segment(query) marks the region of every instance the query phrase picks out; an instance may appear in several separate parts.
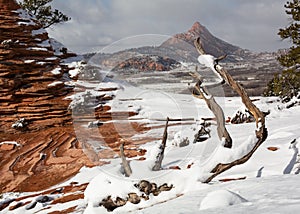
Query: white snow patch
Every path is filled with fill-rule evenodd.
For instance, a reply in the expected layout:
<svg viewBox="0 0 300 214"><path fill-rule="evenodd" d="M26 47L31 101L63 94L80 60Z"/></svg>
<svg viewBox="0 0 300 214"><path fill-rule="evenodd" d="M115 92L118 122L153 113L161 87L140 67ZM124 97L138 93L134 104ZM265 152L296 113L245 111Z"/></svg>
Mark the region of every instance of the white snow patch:
<svg viewBox="0 0 300 214"><path fill-rule="evenodd" d="M20 146L22 145L17 142L13 141L4 141L0 143L0 145L8 144L13 145Z"/></svg>
<svg viewBox="0 0 300 214"><path fill-rule="evenodd" d="M25 60L24 63L29 64L35 62L35 60Z"/></svg>
<svg viewBox="0 0 300 214"><path fill-rule="evenodd" d="M53 61L59 59L56 57L50 57L45 59L45 60L49 61Z"/></svg>
<svg viewBox="0 0 300 214"><path fill-rule="evenodd" d="M45 65L47 63L45 62L38 62L35 64L41 65Z"/></svg>
<svg viewBox="0 0 300 214"><path fill-rule="evenodd" d="M28 50L41 51L48 51L48 49L44 47L30 47L25 50Z"/></svg>
<svg viewBox="0 0 300 214"><path fill-rule="evenodd" d="M57 75L61 74L61 68L60 67L53 69L51 72L52 74Z"/></svg>
<svg viewBox="0 0 300 214"><path fill-rule="evenodd" d="M38 44L39 47L46 48L50 48L51 46L50 41L48 40L43 41L42 43Z"/></svg>
<svg viewBox="0 0 300 214"><path fill-rule="evenodd" d="M206 54L204 55L200 55L198 58L198 62L203 65L214 70L214 65L215 57L211 55Z"/></svg>
<svg viewBox="0 0 300 214"><path fill-rule="evenodd" d="M232 192L228 190L219 190L208 193L207 195L201 202L199 210L212 209L210 208L224 207L238 204L243 203L248 201L236 193Z"/></svg>
<svg viewBox="0 0 300 214"><path fill-rule="evenodd" d="M54 82L49 84L48 86L51 87L55 87L55 86L63 84L63 82L61 81L56 81Z"/></svg>
<svg viewBox="0 0 300 214"><path fill-rule="evenodd" d="M220 75L215 69L215 57L211 55L206 54L204 55L200 55L198 58L198 62L203 65L207 67L208 68L210 68L218 78L219 80L223 80L223 79ZM217 66L219 66L218 64ZM204 83L203 85L205 85Z"/></svg>

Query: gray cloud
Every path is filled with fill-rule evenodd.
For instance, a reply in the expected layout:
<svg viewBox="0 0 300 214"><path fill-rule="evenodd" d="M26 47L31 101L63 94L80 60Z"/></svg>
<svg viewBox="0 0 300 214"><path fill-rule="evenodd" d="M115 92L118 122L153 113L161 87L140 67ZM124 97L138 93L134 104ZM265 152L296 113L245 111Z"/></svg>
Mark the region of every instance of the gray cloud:
<svg viewBox="0 0 300 214"><path fill-rule="evenodd" d="M125 37L143 34L155 34L172 35L176 33L187 31L196 20L205 26L216 36L235 45L255 51L273 51L283 47L288 47L287 42L281 42L277 35L278 29L287 25L288 20L283 7L284 1L280 0L253 0L249 1L235 0L224 0L220 1L216 0L153 0L149 1L133 0L67 0L61 1L55 0L52 4L56 8L64 12L73 18L67 23L55 26L49 30L50 35L63 43L72 50L78 52L87 52L99 50L102 47Z"/></svg>

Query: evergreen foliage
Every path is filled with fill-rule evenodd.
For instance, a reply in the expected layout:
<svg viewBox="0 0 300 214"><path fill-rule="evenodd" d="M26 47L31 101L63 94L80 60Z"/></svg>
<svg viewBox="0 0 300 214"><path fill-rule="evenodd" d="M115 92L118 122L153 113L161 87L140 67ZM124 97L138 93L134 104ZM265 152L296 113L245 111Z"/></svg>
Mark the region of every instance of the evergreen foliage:
<svg viewBox="0 0 300 214"><path fill-rule="evenodd" d="M293 97L299 95L300 89L300 22L300 4L299 0L294 0L286 3L284 6L286 9L286 14L291 17L291 21L289 25L285 28L279 29L278 35L283 39L290 39L292 45L287 53L281 55L278 59L282 66L287 68L279 74L274 75L274 78L270 81L264 94L266 96L278 96L282 98L284 102L288 101Z"/></svg>
<svg viewBox="0 0 300 214"><path fill-rule="evenodd" d="M70 19L69 17L63 14L63 13L56 9L53 10L50 4L53 0L23 0L23 2L20 2L21 7L36 16L37 20L42 24L43 28L47 28L55 24L69 21Z"/></svg>

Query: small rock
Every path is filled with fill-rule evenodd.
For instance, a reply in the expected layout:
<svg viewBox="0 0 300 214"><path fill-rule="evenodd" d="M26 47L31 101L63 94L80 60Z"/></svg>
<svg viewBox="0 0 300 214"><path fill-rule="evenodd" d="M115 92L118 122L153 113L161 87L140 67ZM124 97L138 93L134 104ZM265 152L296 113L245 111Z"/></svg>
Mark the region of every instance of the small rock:
<svg viewBox="0 0 300 214"><path fill-rule="evenodd" d="M40 196L36 198L36 201L40 203L44 203L49 202L53 200L53 198L48 196Z"/></svg>
<svg viewBox="0 0 300 214"><path fill-rule="evenodd" d="M267 147L268 150L272 151L276 151L280 148L276 147Z"/></svg>
<svg viewBox="0 0 300 214"><path fill-rule="evenodd" d="M129 193L128 196L128 201L134 204L136 204L140 203L141 199L142 198L135 193Z"/></svg>
<svg viewBox="0 0 300 214"><path fill-rule="evenodd" d="M164 184L159 187L158 189L161 191L170 191L173 187L173 185L168 186L165 182Z"/></svg>
<svg viewBox="0 0 300 214"><path fill-rule="evenodd" d="M150 194L152 189L152 185L149 181L143 180L142 179L139 183L134 185L136 187L142 192L143 192L147 195L149 195Z"/></svg>
<svg viewBox="0 0 300 214"><path fill-rule="evenodd" d="M31 203L26 206L25 209L28 210L35 208L36 204L37 206L37 201L35 201Z"/></svg>
<svg viewBox="0 0 300 214"><path fill-rule="evenodd" d="M177 170L181 170L182 169L178 166L170 166L169 169Z"/></svg>
<svg viewBox="0 0 300 214"><path fill-rule="evenodd" d="M9 208L10 211L17 209L24 205L24 203L22 202L18 202L17 204L10 207Z"/></svg>
<svg viewBox="0 0 300 214"><path fill-rule="evenodd" d="M14 202L16 200L14 199L7 199L7 200L0 202L0 211L4 209L10 205L10 203Z"/></svg>
<svg viewBox="0 0 300 214"><path fill-rule="evenodd" d="M119 207L119 206L116 205L112 199L111 196L106 197L108 198L101 200L103 201L99 203L99 206L103 206L104 207L110 212Z"/></svg>
<svg viewBox="0 0 300 214"><path fill-rule="evenodd" d="M115 201L115 204L119 207L120 206L124 206L125 205L127 201L119 197L117 197Z"/></svg>

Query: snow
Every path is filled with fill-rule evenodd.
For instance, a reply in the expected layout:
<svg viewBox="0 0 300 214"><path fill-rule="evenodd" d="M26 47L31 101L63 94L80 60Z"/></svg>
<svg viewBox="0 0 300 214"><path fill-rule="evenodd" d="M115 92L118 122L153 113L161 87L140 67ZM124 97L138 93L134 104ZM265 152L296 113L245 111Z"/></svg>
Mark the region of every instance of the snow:
<svg viewBox="0 0 300 214"><path fill-rule="evenodd" d="M205 141L193 143L194 136L200 128L201 118L210 118L214 116L207 107L204 101L195 98L190 95L167 93L156 90L146 90L134 87L118 82L86 82L79 79L74 85L80 89L84 86L89 90L78 92L65 99L72 99L71 107L79 103L85 102L85 96L95 96L106 95L115 96L113 100L108 102L113 112L133 110L139 114L130 118L140 122L146 123L150 130L145 133L135 135L134 140L143 137L159 138L139 147L147 150L144 161L138 161L134 158L129 158L133 174L127 179L121 172L121 161L117 154L115 158L109 159L110 164L91 168L83 167L78 174L61 185L69 184L71 182L90 183L84 193L84 199L61 204L52 205L47 211L61 211L67 206L80 206L80 210L73 213L110 213L103 207L98 205L101 201L109 196L126 198L128 193L142 194L134 185L142 179L161 185L165 183L175 186L169 191L163 192L156 196L150 195L149 200L136 204L127 203L123 206L116 209L111 213L199 213L222 213L227 214L244 212L249 213L297 213L300 208L300 187L298 174L300 166L299 145L300 139L299 135L300 105L288 109L284 106L277 108L280 104L276 98L269 98L257 97L256 105L263 111L270 110L270 114L266 118L266 125L269 135L266 140L246 163L234 167L218 176L209 184L203 184L202 181L209 176L212 169L217 163L228 163L247 154L253 147L257 140L255 133L256 127L255 123L239 124L225 124L233 140L233 149L223 148L224 138L220 141L217 133L215 121L210 121L211 138ZM161 171L152 171L161 142L166 117L189 120L180 124L176 122L169 122L168 137ZM239 110L244 112L244 108L239 108L242 104L240 97L214 97L224 110L225 118L229 117ZM44 209L40 203L34 210L28 211L23 208L17 209L17 213L32 213ZM211 67L213 65L212 58L208 56L198 60ZM220 182L219 180L229 178L235 179L244 178L246 180L236 180L229 182ZM181 141L188 138L189 144L184 147L178 147ZM117 91L106 92L97 90L105 88L118 88ZM271 146L278 147L278 151L271 151L266 148ZM70 68L78 68L81 64L71 63ZM8 194L3 194L3 200L14 197ZM171 170L170 166L178 166L182 170ZM52 83L53 86L64 83L59 81ZM6 208L3 213L12 213ZM158 126L162 128L152 128Z"/></svg>
<svg viewBox="0 0 300 214"><path fill-rule="evenodd" d="M201 202L200 207L199 209L202 210L215 208L222 207L230 206L246 202L248 201L236 193L232 192L228 190L217 190L207 194Z"/></svg>
<svg viewBox="0 0 300 214"><path fill-rule="evenodd" d="M53 69L51 72L52 74L57 75L61 74L61 68L60 67Z"/></svg>
<svg viewBox="0 0 300 214"><path fill-rule="evenodd" d="M49 39L49 40L52 47L54 51L56 56L61 56L62 54L62 52L60 51L64 46L64 45L52 38Z"/></svg>
<svg viewBox="0 0 300 214"><path fill-rule="evenodd" d="M47 85L49 86L47 87L55 87L55 86L63 84L63 82L61 81L56 81Z"/></svg>
<svg viewBox="0 0 300 214"><path fill-rule="evenodd" d="M51 44L49 40L44 40L42 43L38 44L39 47L44 48L50 48L51 46Z"/></svg>
<svg viewBox="0 0 300 214"><path fill-rule="evenodd" d="M8 144L11 145L21 146L22 145L17 142L13 141L2 141L4 142L0 142L0 145Z"/></svg>
<svg viewBox="0 0 300 214"><path fill-rule="evenodd" d="M229 207L240 207L245 210L245 206L251 206L252 202L247 202L249 194L241 194L237 191L217 189L224 184L213 184L212 189L198 181L208 177L213 166L219 163L227 163L245 155L252 149L257 140L255 133L255 123L245 124L228 124L228 128L234 140L232 149L224 148L218 138L216 131L212 129L212 138L204 142L192 144L194 135L200 126L196 121L199 115L209 117L210 113L203 102L195 100L188 95L168 94L152 91L143 91L130 87L126 87L116 94L116 100L120 100L131 97L136 99L129 104L134 103L139 110L139 114L134 118L143 118L149 121L170 117L183 118L192 117L196 125L189 126L185 125L174 128L170 127L163 167L165 169L173 165L179 166L182 170L168 170L156 172L151 171L156 155L159 150L160 140L141 146L147 150L146 161L139 162L135 161L130 162L133 173L129 179L120 174L120 160L114 159L110 165L102 168L102 172L91 181L85 193L85 199L87 206L86 213L106 212L105 208L94 205L109 195L123 197L130 192L136 192L133 183L141 179L147 179L152 182L173 184L175 188L156 197L152 197L150 201L144 201L137 205L127 204L115 210L115 213L120 213L137 210L143 207L143 213L156 213L162 210L175 213L179 211L185 213L185 204L191 194L202 194L191 201L195 204L194 210L187 213L194 213L198 210L234 205ZM249 161L241 166L237 166L217 177L221 178L233 178L246 177L247 181L236 181L231 183L241 182L250 182L258 176L261 182L273 175L282 175L292 155L289 146L290 139L296 136L299 129L297 125L288 128L287 133L282 133L282 138L276 136L278 131L270 132L271 139L266 141L257 151ZM271 109L271 114L267 118L267 128L271 130L278 126L277 120L279 115L286 120L292 116L290 110L276 110L276 103L268 104L268 98L261 98L256 104L264 110ZM221 101L221 105L225 108L225 115L232 115L241 104L240 98L216 98L217 102ZM119 110L126 109L128 102L122 101L113 101L112 110ZM181 148L177 146L183 138L188 138L190 142L188 146ZM148 136L162 136L162 129L149 131ZM267 145L274 146L281 144L280 149L275 153L266 149ZM100 188L110 186L108 192ZM297 169L292 160L291 168ZM187 165L193 163L191 168L187 170ZM184 200L177 204L172 201ZM299 106L296 112L300 116ZM168 201L160 205L156 205L163 201ZM178 198L179 193L184 195ZM284 139L284 143L278 143ZM262 192L264 187L260 186ZM213 203L214 198L218 200ZM109 181L109 186L105 183Z"/></svg>
<svg viewBox="0 0 300 214"><path fill-rule="evenodd" d="M69 69L69 74L71 78L77 77L82 71L83 67L85 66L83 61L73 61L75 62L67 63L67 64L70 70Z"/></svg>
<svg viewBox="0 0 300 214"><path fill-rule="evenodd" d="M49 61L53 61L59 59L56 57L50 57L45 59L45 60Z"/></svg>
<svg viewBox="0 0 300 214"><path fill-rule="evenodd" d="M29 64L35 62L35 60L25 60L24 63Z"/></svg>
<svg viewBox="0 0 300 214"><path fill-rule="evenodd" d="M30 47L25 50L28 50L41 51L48 51L48 49L44 47Z"/></svg>
<svg viewBox="0 0 300 214"><path fill-rule="evenodd" d="M200 55L198 58L198 62L203 65L214 70L214 67L215 57L211 55L206 54L204 55Z"/></svg>
<svg viewBox="0 0 300 214"><path fill-rule="evenodd" d="M69 70L69 74L71 78L73 78L77 76L79 76L77 75L81 72L80 71L79 69L71 69L73 70Z"/></svg>
<svg viewBox="0 0 300 214"><path fill-rule="evenodd" d="M209 67L218 78L221 82L223 79L220 75L215 69L215 57L211 55L205 54L204 55L200 55L198 58L198 62L203 65L207 67L208 69ZM205 86L211 85L209 84L203 83L204 87ZM217 66L219 66L218 64Z"/></svg>
<svg viewBox="0 0 300 214"><path fill-rule="evenodd" d="M31 15L26 11L22 9L17 9L19 10L11 11L17 13L21 19L23 21L18 22L19 25L34 25L37 24L32 21L33 17L32 15Z"/></svg>
<svg viewBox="0 0 300 214"><path fill-rule="evenodd" d="M42 29L34 30L32 31L32 35L35 36L47 33L47 31L45 29L41 28Z"/></svg>

